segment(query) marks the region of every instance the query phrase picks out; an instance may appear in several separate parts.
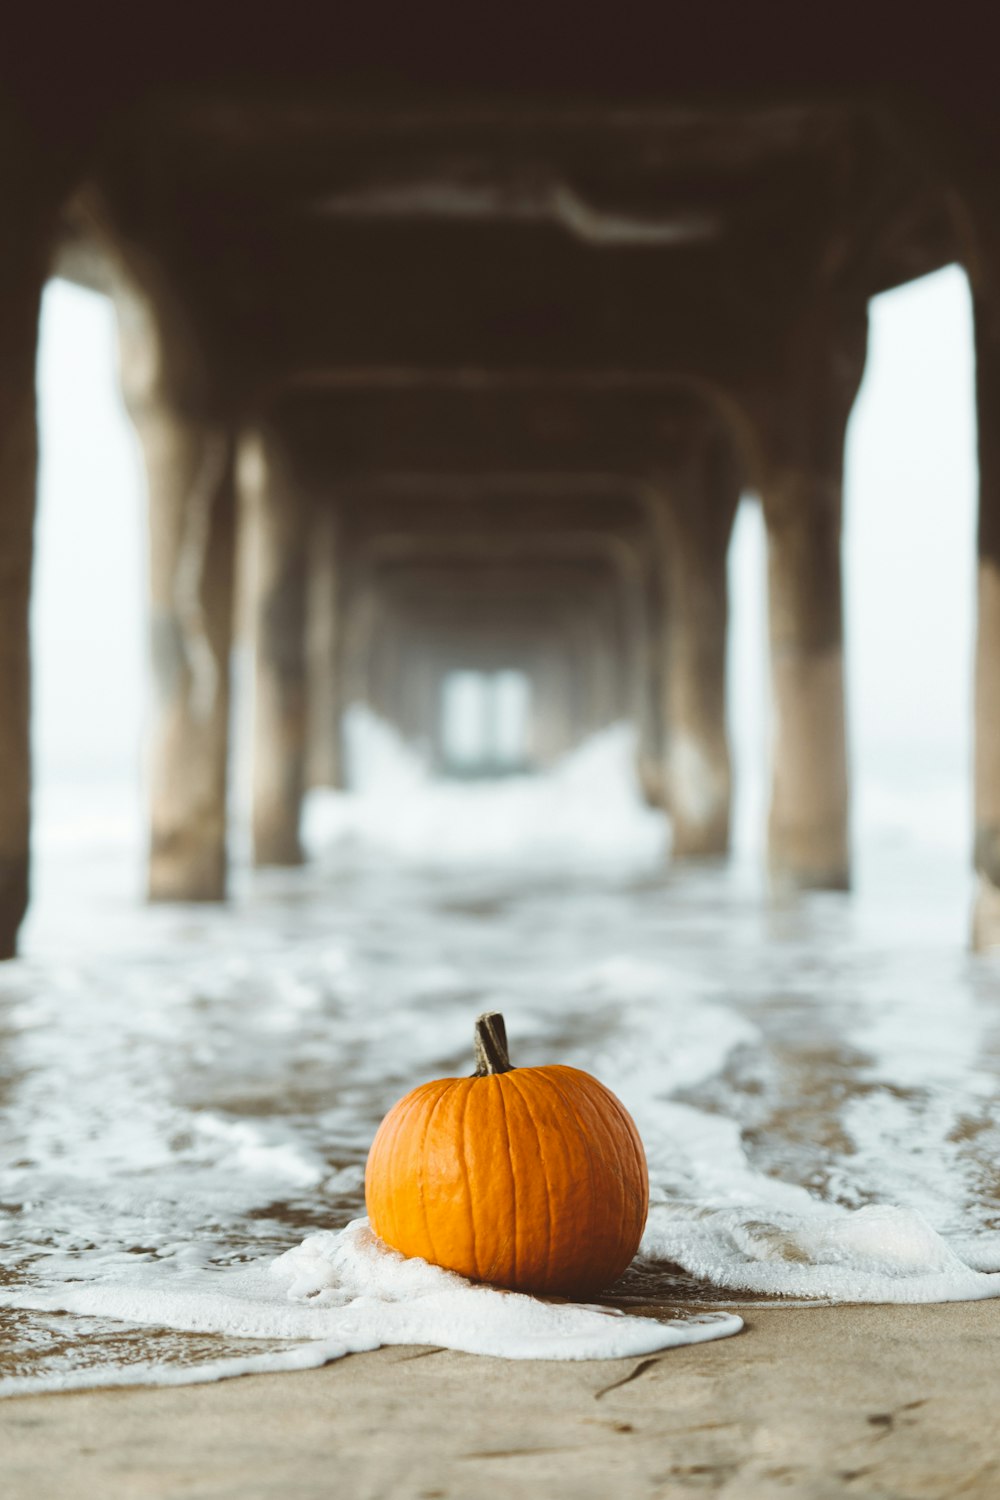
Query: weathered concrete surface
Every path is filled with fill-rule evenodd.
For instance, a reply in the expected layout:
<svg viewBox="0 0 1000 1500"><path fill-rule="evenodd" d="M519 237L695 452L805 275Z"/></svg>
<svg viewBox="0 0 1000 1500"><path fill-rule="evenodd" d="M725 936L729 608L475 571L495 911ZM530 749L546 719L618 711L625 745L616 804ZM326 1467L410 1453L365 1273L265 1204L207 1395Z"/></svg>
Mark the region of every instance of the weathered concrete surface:
<svg viewBox="0 0 1000 1500"><path fill-rule="evenodd" d="M647 104L603 81L589 102L525 95L519 84L478 99L466 68L459 101L439 90L410 91L420 67L409 56L396 100L355 87L349 100L329 86L267 87L268 55L257 59L257 88L176 87L145 94L138 74L130 109L116 119L92 168L107 195L158 251L185 270L187 296L257 390L277 391L286 380L357 381L359 373L381 371L395 381L437 373L653 373L718 378L768 370L777 313L810 297L822 278L864 255L869 292L897 275L896 241L904 237L913 275L942 263L940 191L885 100L880 114L852 96L796 102L680 99L671 89ZM211 250L191 245L192 226L211 239Z"/></svg>
<svg viewBox="0 0 1000 1500"><path fill-rule="evenodd" d="M32 564L37 443L34 380L35 333L42 276L29 276L0 291L0 621L0 960L12 956L28 897L30 793L30 663L28 614ZM6 267L0 255L0 276Z"/></svg>
<svg viewBox="0 0 1000 1500"><path fill-rule="evenodd" d="M256 539L253 549L255 666L253 789L253 846L256 865L295 866L303 861L299 824L304 785L307 736L307 663L306 648L309 535L308 500L294 484L279 444L269 435L261 432L254 443L250 460L245 465L247 492L246 513Z"/></svg>
<svg viewBox="0 0 1000 1500"><path fill-rule="evenodd" d="M307 721L306 725L305 786L345 788L345 770L341 739L341 716L344 705L342 674L343 651L341 609L342 578L339 556L337 516L334 505L313 506L309 531L306 630Z"/></svg>
<svg viewBox="0 0 1000 1500"><path fill-rule="evenodd" d="M28 900L31 778L30 751L30 670L29 613L35 510L37 453L35 359L40 298L46 270L55 189L31 154L23 137L7 138L8 123L0 107L0 188L6 220L0 230L0 960L12 956Z"/></svg>
<svg viewBox="0 0 1000 1500"><path fill-rule="evenodd" d="M231 653L233 634L236 517L233 424L220 403L218 386L188 311L169 278L129 243L121 242L113 269L123 395L143 452L148 491L151 642L154 699L149 738L150 832L148 890L151 900L220 900L225 896L227 873L227 799Z"/></svg>
<svg viewBox="0 0 1000 1500"><path fill-rule="evenodd" d="M149 481L153 674L157 697L150 746L151 814L149 893L153 900L218 900L226 890L226 811L233 597L235 507L232 445L228 434L220 426L165 408L138 421Z"/></svg>
<svg viewBox="0 0 1000 1500"><path fill-rule="evenodd" d="M317 377L287 386L275 396L272 417L287 436L302 472L317 489L382 475L456 476L464 480L524 476L608 475L641 480L663 470L685 448L688 429L704 410L705 400L666 374L625 382L610 376L582 381L567 374L496 376L470 384L460 373L427 375L415 382L395 384L376 370L352 385Z"/></svg>
<svg viewBox="0 0 1000 1500"><path fill-rule="evenodd" d="M756 416L755 440L749 447L751 470L760 492L768 535L768 582L773 718L769 862L773 881L780 887L847 889L850 879L848 764L845 695L841 544L844 446L847 422L864 368L867 343L867 316L863 301L824 304L821 298L788 332L781 368L770 386L751 394L748 407Z"/></svg>
<svg viewBox="0 0 1000 1500"><path fill-rule="evenodd" d="M175 1389L110 1391L12 1400L0 1406L4 1500L65 1500L66 1495L100 1495L103 1500L171 1500L182 1495L205 1500L326 1500L334 1493L360 1500L469 1500L544 1495L576 1500L685 1500L692 1495L718 1495L727 1500L834 1500L874 1496L882 1500L993 1500L1000 1491L1000 1443L995 1434L995 1352L1000 1334L1000 1303L991 1302L917 1307L750 1307L745 1332L734 1339L639 1360L589 1363L504 1362L440 1351L394 1348L346 1359L321 1371Z"/></svg>
<svg viewBox="0 0 1000 1500"><path fill-rule="evenodd" d="M822 478L806 478L802 501L768 526L771 671L774 724L772 795L769 823L769 864L775 883L808 888L847 889L850 869L847 744L841 587L840 498Z"/></svg>
<svg viewBox="0 0 1000 1500"><path fill-rule="evenodd" d="M726 714L726 666L728 623L727 552L740 491L740 477L730 445L695 428L691 433L687 452L665 480L660 508L664 604L661 646L662 735L665 746L665 801L672 825L674 858L725 855L729 847L732 777Z"/></svg>

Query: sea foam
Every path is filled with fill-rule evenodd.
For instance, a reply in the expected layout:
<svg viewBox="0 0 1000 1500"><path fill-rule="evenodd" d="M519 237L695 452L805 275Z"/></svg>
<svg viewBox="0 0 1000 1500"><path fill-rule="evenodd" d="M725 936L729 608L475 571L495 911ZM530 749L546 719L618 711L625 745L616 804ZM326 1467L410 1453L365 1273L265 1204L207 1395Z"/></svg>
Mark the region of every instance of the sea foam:
<svg viewBox="0 0 1000 1500"><path fill-rule="evenodd" d="M628 1315L613 1308L543 1300L472 1283L459 1276L384 1247L361 1218L338 1232L317 1232L269 1264L180 1279L181 1285L67 1283L54 1292L0 1295L0 1306L59 1312L246 1340L283 1340L290 1346L249 1358L208 1361L181 1372L162 1365L137 1366L130 1375L139 1382L215 1380L245 1373L319 1366L350 1354L389 1345L428 1345L483 1355L522 1360L584 1360L632 1357L726 1337L741 1331L742 1319L733 1313L708 1312L663 1319ZM0 1396L105 1383L106 1371L66 1371L57 1380L16 1377L0 1380Z"/></svg>
<svg viewBox="0 0 1000 1500"><path fill-rule="evenodd" d="M1000 1294L999 1083L995 970L963 956L963 850L867 832L857 896L813 896L784 909L765 906L756 869L664 871L665 822L639 802L626 732L604 734L550 776L475 788L434 783L383 727L355 715L356 752L372 774L359 792L313 798L308 821L314 859L303 871L238 877L229 908L140 908L92 848L93 828L40 814L39 887L24 959L0 966L7 1151L0 1172L4 1391L216 1378L251 1370L306 1368L352 1350L412 1341L515 1358L615 1357L735 1331L735 1313L704 1321L708 1306L755 1297L836 1301L940 1301ZM517 1298L381 1252L362 1228L364 1156L382 1114L418 1081L469 1072L473 1018L490 1007L504 1011L516 1064L571 1063L604 1079L633 1113L648 1153L653 1205L637 1264L612 1295L618 1311Z"/></svg>

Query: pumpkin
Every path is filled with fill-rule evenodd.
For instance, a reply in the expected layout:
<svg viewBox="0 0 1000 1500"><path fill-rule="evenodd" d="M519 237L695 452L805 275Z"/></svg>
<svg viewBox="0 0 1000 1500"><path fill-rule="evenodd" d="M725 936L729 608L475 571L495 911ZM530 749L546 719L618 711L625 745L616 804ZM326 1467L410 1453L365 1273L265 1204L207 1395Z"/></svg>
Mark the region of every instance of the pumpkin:
<svg viewBox="0 0 1000 1500"><path fill-rule="evenodd" d="M366 1203L372 1229L381 1240L406 1256L418 1257L471 1279L525 1292L580 1298L600 1292L626 1269L638 1249L648 1210L648 1174L643 1146L631 1117L616 1097L593 1076L569 1066L511 1067L503 1017L491 1012L476 1022L476 1072L472 1077L435 1080L413 1090L390 1110L378 1129L366 1164Z"/></svg>

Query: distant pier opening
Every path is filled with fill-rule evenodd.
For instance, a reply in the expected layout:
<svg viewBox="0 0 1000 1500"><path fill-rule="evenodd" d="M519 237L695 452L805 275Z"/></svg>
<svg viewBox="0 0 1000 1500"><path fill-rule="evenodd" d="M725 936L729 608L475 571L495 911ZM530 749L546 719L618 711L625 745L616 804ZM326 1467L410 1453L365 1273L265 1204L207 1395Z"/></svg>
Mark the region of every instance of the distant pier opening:
<svg viewBox="0 0 1000 1500"><path fill-rule="evenodd" d="M442 768L447 775L470 778L512 774L526 769L529 758L531 718L531 685L526 673L513 669L496 671L456 670L447 674L442 684L440 708L441 723Z"/></svg>

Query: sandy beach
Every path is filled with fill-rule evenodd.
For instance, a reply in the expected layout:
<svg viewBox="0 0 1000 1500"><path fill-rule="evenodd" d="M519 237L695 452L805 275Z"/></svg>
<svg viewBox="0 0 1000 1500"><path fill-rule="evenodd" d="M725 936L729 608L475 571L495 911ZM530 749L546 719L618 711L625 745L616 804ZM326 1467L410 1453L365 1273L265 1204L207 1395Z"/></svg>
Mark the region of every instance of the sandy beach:
<svg viewBox="0 0 1000 1500"><path fill-rule="evenodd" d="M208 1500L321 1499L336 1494L360 1500L469 1500L482 1496L563 1496L581 1500L667 1500L705 1493L733 1500L858 1497L910 1500L993 1497L1000 1493L1000 1442L996 1427L996 1342L1000 1332L1000 1304L994 1302L911 1307L802 1307L758 1305L746 1310L747 1330L736 1338L639 1360L569 1363L499 1361L430 1349L388 1348L303 1374L247 1377L209 1386L101 1391L7 1400L0 1407L4 1500L66 1500L70 1496Z"/></svg>

